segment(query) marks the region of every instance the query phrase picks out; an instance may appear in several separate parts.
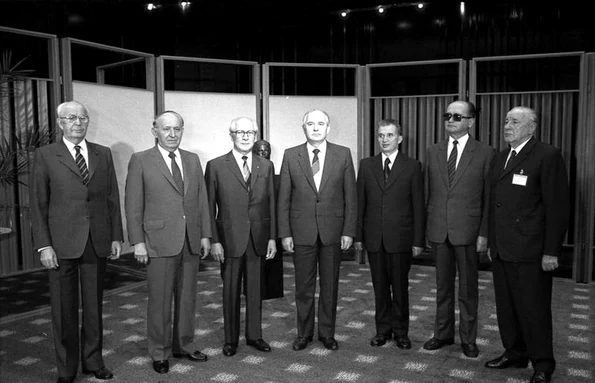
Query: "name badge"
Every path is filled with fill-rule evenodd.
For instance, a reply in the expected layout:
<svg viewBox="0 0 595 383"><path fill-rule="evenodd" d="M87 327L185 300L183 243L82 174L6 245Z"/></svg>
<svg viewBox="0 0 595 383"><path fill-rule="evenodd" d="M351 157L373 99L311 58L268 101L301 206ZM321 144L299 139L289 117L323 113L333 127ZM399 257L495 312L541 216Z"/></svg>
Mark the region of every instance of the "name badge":
<svg viewBox="0 0 595 383"><path fill-rule="evenodd" d="M527 182L528 176L521 174L513 174L513 177L512 184L522 186L526 186Z"/></svg>

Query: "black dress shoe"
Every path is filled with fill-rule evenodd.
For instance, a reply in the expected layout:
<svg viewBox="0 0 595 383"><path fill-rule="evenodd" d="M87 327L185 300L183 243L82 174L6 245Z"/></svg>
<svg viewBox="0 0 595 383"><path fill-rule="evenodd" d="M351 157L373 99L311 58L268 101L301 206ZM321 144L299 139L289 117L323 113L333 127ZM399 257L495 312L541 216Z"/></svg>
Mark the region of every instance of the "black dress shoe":
<svg viewBox="0 0 595 383"><path fill-rule="evenodd" d="M235 355L237 350L237 345L229 343L225 343L222 350L224 356L228 356L229 357Z"/></svg>
<svg viewBox="0 0 595 383"><path fill-rule="evenodd" d="M385 345L388 340L392 339L392 334L386 334L378 333L370 340L370 345L374 347L377 347Z"/></svg>
<svg viewBox="0 0 595 383"><path fill-rule="evenodd" d="M395 336L395 339L397 347L401 349L411 349L411 342L408 336L406 335L397 335L399 336Z"/></svg>
<svg viewBox="0 0 595 383"><path fill-rule="evenodd" d="M526 368L528 365L528 359L520 359L514 360L510 359L504 355L503 355L495 359L486 362L485 367L489 368L500 369L504 369L512 366L518 368Z"/></svg>
<svg viewBox="0 0 595 383"><path fill-rule="evenodd" d="M161 374L168 373L169 369L169 364L168 360L161 360L159 361L153 361L153 368L157 373Z"/></svg>
<svg viewBox="0 0 595 383"><path fill-rule="evenodd" d="M176 358L180 358L186 356L190 361L201 362L205 362L208 360L208 356L201 352L197 350L190 354L174 354L172 355Z"/></svg>
<svg viewBox="0 0 595 383"><path fill-rule="evenodd" d="M112 372L104 366L94 371L87 370L83 370L84 375L85 374L93 374L97 380L109 380L113 378L114 376Z"/></svg>
<svg viewBox="0 0 595 383"><path fill-rule="evenodd" d="M338 342L332 337L319 337L319 341L320 341L323 343L324 347L330 350L338 350Z"/></svg>
<svg viewBox="0 0 595 383"><path fill-rule="evenodd" d="M461 346L463 352L465 356L470 358L474 358L478 357L479 353L479 350L476 344L477 343L462 343Z"/></svg>
<svg viewBox="0 0 595 383"><path fill-rule="evenodd" d="M552 374L551 372L535 371L530 381L530 383L540 383L547 382L547 383L551 382L551 378Z"/></svg>
<svg viewBox="0 0 595 383"><path fill-rule="evenodd" d="M299 351L304 349L308 346L306 345L313 340L312 336L304 337L302 337L298 336L294 341L292 347L294 351Z"/></svg>
<svg viewBox="0 0 595 383"><path fill-rule="evenodd" d="M442 340L434 337L431 338L431 339L426 342L423 346L424 349L429 350L436 350L442 348L443 346L450 345L454 344L454 339L451 338Z"/></svg>
<svg viewBox="0 0 595 383"><path fill-rule="evenodd" d="M75 379L74 375L73 377L60 377L57 379L57 383L73 383Z"/></svg>
<svg viewBox="0 0 595 383"><path fill-rule="evenodd" d="M259 339L255 340L246 340L247 345L251 346L262 352L270 352L271 348L269 344L267 343L262 339Z"/></svg>

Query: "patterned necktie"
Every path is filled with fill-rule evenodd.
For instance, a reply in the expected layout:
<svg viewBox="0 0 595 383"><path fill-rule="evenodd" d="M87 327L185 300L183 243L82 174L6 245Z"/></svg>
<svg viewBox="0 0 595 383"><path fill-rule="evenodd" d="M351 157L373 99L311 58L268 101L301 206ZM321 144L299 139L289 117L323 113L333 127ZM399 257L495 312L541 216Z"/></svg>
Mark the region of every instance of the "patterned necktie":
<svg viewBox="0 0 595 383"><path fill-rule="evenodd" d="M250 178L251 173L248 165L247 162L248 157L246 156L242 156L243 162L243 169L242 167L243 177L245 182L247 186L249 186Z"/></svg>
<svg viewBox="0 0 595 383"><path fill-rule="evenodd" d="M85 160L80 151L81 147L77 144L75 147L76 152L75 161L82 177L85 185L88 184L89 180L89 173Z"/></svg>
<svg viewBox="0 0 595 383"><path fill-rule="evenodd" d="M319 149L315 149L313 150L314 156L312 162L312 172L314 176L320 171L320 164L318 156L318 154L320 151Z"/></svg>
<svg viewBox="0 0 595 383"><path fill-rule="evenodd" d="M184 185L180 169L175 160L176 154L170 151L169 156L171 159L171 164L172 174L175 182L179 189L183 194L184 186Z"/></svg>
<svg viewBox="0 0 595 383"><path fill-rule="evenodd" d="M391 162L389 158L388 157L385 159L384 166L384 182L386 183L388 180L390 173L391 170L389 166Z"/></svg>
<svg viewBox="0 0 595 383"><path fill-rule="evenodd" d="M447 162L449 185L451 185L453 180L456 169L457 153L457 147L458 141L454 139L453 143L453 147Z"/></svg>
<svg viewBox="0 0 595 383"><path fill-rule="evenodd" d="M516 151L513 149L511 149L510 157L508 159L503 170L505 170L504 171L510 167L513 161L516 156Z"/></svg>

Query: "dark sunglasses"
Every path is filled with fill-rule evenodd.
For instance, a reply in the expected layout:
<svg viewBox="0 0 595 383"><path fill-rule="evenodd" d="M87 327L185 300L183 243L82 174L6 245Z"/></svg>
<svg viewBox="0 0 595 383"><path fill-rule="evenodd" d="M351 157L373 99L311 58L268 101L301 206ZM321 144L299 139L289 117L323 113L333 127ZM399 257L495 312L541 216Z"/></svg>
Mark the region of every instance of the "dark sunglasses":
<svg viewBox="0 0 595 383"><path fill-rule="evenodd" d="M463 119L470 119L474 117L469 116L464 116L460 114L456 113L454 114L448 113L444 113L443 116L444 121L448 121L452 118L454 122L459 122Z"/></svg>

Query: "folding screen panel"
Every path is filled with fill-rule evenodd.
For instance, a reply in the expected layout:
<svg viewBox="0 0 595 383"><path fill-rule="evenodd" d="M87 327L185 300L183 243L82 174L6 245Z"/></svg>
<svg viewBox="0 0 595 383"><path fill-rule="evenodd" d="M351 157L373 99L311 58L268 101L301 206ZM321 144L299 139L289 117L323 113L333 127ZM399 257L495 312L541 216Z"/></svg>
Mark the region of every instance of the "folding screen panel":
<svg viewBox="0 0 595 383"><path fill-rule="evenodd" d="M378 121L389 118L397 120L403 128L404 139L399 149L406 154L423 162L427 148L445 138L444 124L441 117L449 103L458 99L464 99L465 90L466 68L463 60L449 60L375 64L366 65L366 79L367 103L370 111L366 118L366 141L365 146L367 155L375 155L380 151L375 137L375 128Z"/></svg>
<svg viewBox="0 0 595 383"><path fill-rule="evenodd" d="M260 109L259 64L252 62L192 58L169 56L157 57L157 70L158 102L160 111L173 110L181 114L185 121L184 130L181 147L198 154L204 170L208 161L230 151L233 145L229 133L230 122L237 117L250 117L259 123Z"/></svg>
<svg viewBox="0 0 595 383"><path fill-rule="evenodd" d="M124 196L128 162L134 152L144 150L154 145L154 139L151 132L152 123L155 113L155 86L154 59L153 55L64 37L61 41L62 49L62 70L64 81L64 99L79 101L88 108L90 121L86 139L90 141L109 147L112 153L118 182L123 221L125 242L123 252L133 251L127 240L124 209Z"/></svg>
<svg viewBox="0 0 595 383"><path fill-rule="evenodd" d="M60 96L58 51L58 39L53 35L8 28L0 26L0 55L2 70L0 78L0 254L0 276L30 271L42 267L38 253L33 249L31 229L29 193L29 175L32 162L32 151L37 147L48 143L52 140L55 130L55 108Z"/></svg>
<svg viewBox="0 0 595 383"><path fill-rule="evenodd" d="M581 51L568 53L476 58L470 62L470 98L481 111L478 122L481 136L488 138L487 143L499 150L504 150L507 146L503 139L503 130L506 113L515 106L526 106L535 110L538 117L537 129L535 133L536 138L559 148L564 158L570 181L572 206L570 226L565 241L566 246L574 248L574 260L562 259L562 262L573 262L573 278L579 282L586 282L590 280L593 252L593 225L578 224L585 221L578 216L585 214L594 217L591 195L590 211L584 209L585 197L578 193L582 188L580 183L589 183L585 170L595 160L592 149L592 144L594 135L592 126L588 125L585 116L586 103L581 103L581 98L586 98L587 77L584 73L584 55ZM590 148L584 146L582 141L577 141L577 133L582 139L591 138ZM581 246L574 246L577 238Z"/></svg>
<svg viewBox="0 0 595 383"><path fill-rule="evenodd" d="M285 149L304 143L306 139L302 127L303 116L308 110L319 109L326 111L330 117L330 129L328 140L350 148L356 170L361 154L362 111L360 69L358 65L267 63L263 69L263 117L265 129L265 138L270 142L272 149L271 159L275 166L276 172L279 173Z"/></svg>

